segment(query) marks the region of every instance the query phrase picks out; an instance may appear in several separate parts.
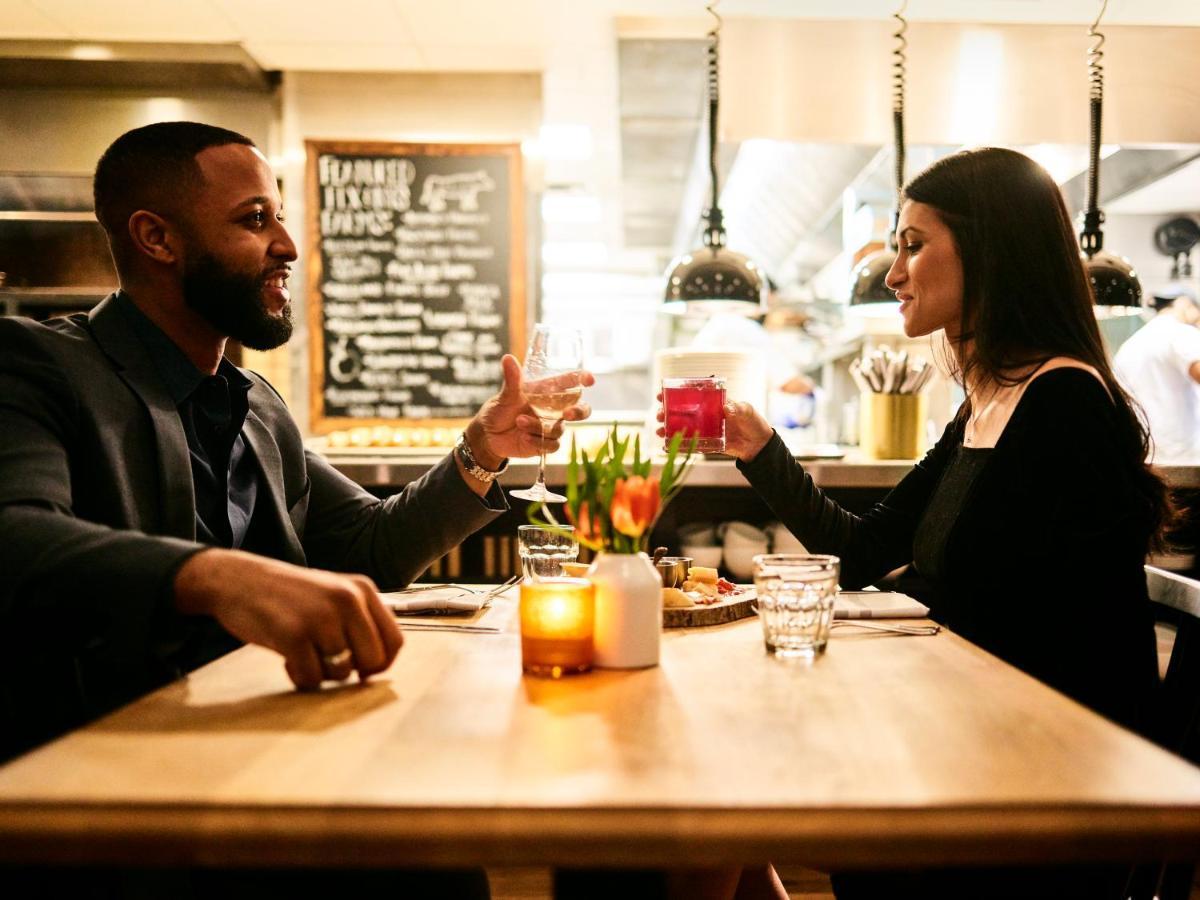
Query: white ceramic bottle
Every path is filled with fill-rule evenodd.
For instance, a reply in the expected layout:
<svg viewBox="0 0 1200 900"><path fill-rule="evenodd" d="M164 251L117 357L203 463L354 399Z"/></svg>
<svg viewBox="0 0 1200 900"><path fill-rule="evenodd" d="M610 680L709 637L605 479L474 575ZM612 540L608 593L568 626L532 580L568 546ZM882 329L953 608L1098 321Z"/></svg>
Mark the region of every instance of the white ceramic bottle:
<svg viewBox="0 0 1200 900"><path fill-rule="evenodd" d="M588 570L588 577L596 587L594 641L596 666L610 668L638 668L658 665L662 619L662 581L646 553L630 554L601 553Z"/></svg>

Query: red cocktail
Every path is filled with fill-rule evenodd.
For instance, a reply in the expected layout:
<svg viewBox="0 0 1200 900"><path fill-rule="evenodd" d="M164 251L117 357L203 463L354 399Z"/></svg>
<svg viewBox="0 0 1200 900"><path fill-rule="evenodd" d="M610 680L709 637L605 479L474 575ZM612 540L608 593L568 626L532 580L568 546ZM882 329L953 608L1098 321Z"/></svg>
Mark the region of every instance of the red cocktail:
<svg viewBox="0 0 1200 900"><path fill-rule="evenodd" d="M715 376L686 378L664 378L662 384L665 432L668 442L675 433L684 434L684 447L690 438L697 437L696 449L701 452L723 452L725 448L724 406L726 394L724 377Z"/></svg>

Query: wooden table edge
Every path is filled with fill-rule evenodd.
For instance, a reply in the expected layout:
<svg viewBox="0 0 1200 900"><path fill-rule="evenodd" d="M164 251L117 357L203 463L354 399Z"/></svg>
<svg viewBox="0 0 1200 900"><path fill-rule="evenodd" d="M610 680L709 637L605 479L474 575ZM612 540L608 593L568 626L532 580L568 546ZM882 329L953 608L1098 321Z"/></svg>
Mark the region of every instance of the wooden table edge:
<svg viewBox="0 0 1200 900"><path fill-rule="evenodd" d="M972 807L936 809L663 809L409 808L250 806L6 803L0 806L0 863L267 866L412 866L510 865L669 866L777 862L831 869L964 864L1004 864L1110 860L1200 859L1200 807L1078 806L1004 807L1004 815L990 816L988 829L972 833L966 824L997 809Z"/></svg>

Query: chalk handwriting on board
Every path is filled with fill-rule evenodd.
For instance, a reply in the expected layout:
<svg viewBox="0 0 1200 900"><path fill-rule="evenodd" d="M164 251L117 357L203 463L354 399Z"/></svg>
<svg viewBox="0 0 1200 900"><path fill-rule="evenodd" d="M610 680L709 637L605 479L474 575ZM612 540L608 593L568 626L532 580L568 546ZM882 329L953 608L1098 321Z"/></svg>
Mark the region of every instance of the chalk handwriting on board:
<svg viewBox="0 0 1200 900"><path fill-rule="evenodd" d="M520 235L512 232L521 185L511 183L519 150L516 146L458 148L454 146L310 142L310 182L317 193L312 204L314 253L320 263L311 316L314 359L314 425L328 419L455 419L468 417L491 395L500 379L499 359L512 345L513 309L523 319L523 298L513 296L514 268L521 261Z"/></svg>
<svg viewBox="0 0 1200 900"><path fill-rule="evenodd" d="M495 190L495 184L484 170L446 175L432 174L426 177L421 195L421 204L433 212L444 212L447 208L447 199L457 200L461 212L476 212L479 208L479 193Z"/></svg>
<svg viewBox="0 0 1200 900"><path fill-rule="evenodd" d="M349 347L350 338L344 335L338 338L330 353L329 372L329 377L342 384L354 382L361 374L362 366L361 359L357 350Z"/></svg>

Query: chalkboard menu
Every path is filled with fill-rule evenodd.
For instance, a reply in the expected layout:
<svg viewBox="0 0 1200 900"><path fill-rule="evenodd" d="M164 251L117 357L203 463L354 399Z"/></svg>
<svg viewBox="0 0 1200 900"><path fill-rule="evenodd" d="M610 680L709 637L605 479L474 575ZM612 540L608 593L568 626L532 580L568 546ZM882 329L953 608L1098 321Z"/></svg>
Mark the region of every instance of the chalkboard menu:
<svg viewBox="0 0 1200 900"><path fill-rule="evenodd" d="M311 428L316 434L354 426L413 422L453 426L470 417L501 383L500 360L504 352L522 353L524 338L524 255L520 150L517 144L471 145L308 141L307 145L308 251L308 301L311 354Z"/></svg>

